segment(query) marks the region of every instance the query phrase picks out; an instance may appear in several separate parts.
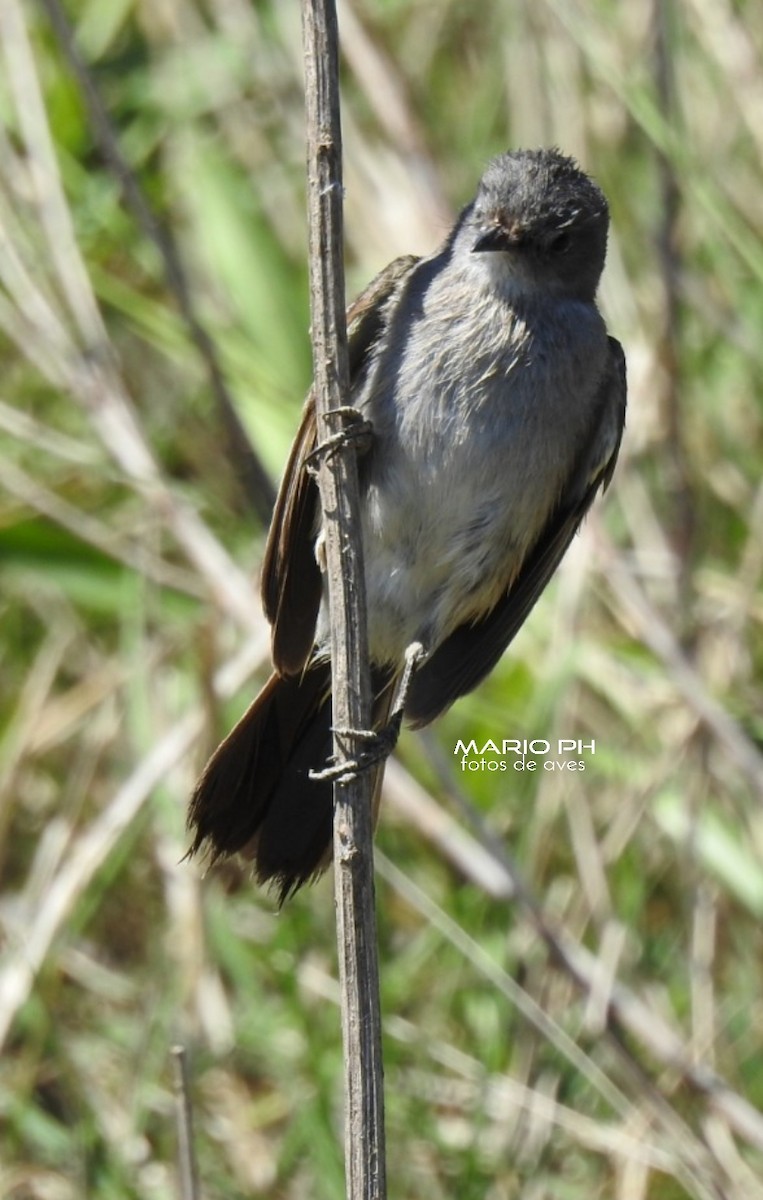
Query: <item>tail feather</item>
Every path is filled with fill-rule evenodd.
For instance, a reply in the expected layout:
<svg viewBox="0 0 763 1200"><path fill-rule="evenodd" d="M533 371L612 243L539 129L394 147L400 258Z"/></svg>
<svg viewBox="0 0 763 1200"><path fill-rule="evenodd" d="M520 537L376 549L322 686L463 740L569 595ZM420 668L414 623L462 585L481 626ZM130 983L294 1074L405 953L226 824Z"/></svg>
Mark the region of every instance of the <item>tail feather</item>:
<svg viewBox="0 0 763 1200"><path fill-rule="evenodd" d="M302 675L285 677L274 674L208 762L191 798L188 822L195 836L189 853L206 850L213 860L239 852L252 860L257 881L274 885L281 901L328 866L332 849L333 787L331 781L312 780L308 772L324 766L332 751L330 665L320 661L310 666ZM377 722L385 719L390 689L387 674L374 680L377 699L374 716Z"/></svg>

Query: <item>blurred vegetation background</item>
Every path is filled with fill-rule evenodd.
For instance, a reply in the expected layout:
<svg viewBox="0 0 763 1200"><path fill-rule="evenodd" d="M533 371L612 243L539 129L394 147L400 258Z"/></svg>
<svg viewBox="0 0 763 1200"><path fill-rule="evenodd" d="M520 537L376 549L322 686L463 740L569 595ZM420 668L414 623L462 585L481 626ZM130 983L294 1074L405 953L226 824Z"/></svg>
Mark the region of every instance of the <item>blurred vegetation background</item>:
<svg viewBox="0 0 763 1200"><path fill-rule="evenodd" d="M763 522L761 377L763 306L763 11L759 0L690 0L622 5L610 0L344 0L342 8L348 293L355 294L396 253L433 251L491 155L513 145L556 144L578 157L610 196L613 226L601 307L629 357L629 421L620 467L553 584L491 680L424 736L405 735L389 772L377 845L391 1195L530 1200L720 1200L763 1196L763 705ZM183 861L185 799L206 754L233 722L267 672L267 636L255 591L269 479L277 480L310 378L305 242L300 14L296 0L64 0L71 44L54 0L4 0L0 7L0 673L0 1194L9 1200L162 1199L178 1194L170 1047L179 1040L189 1047L202 1195L335 1198L343 1196L339 1023L330 878L299 894L281 913L235 863L209 872ZM509 738L594 740L577 773L462 771L456 741Z"/></svg>

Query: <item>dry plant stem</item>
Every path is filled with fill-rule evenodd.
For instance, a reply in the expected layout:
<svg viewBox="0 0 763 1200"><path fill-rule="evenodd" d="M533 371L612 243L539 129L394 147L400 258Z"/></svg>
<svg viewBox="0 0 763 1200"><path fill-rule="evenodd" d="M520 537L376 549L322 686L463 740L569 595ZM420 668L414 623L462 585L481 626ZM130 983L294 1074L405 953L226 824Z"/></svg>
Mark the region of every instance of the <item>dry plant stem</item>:
<svg viewBox="0 0 763 1200"><path fill-rule="evenodd" d="M696 508L687 453L681 395L680 260L679 237L681 195L675 164L665 150L658 147L656 154L661 203L659 224L657 230L657 249L662 288L661 327L658 334L657 353L664 379L662 401L667 434L668 484L672 502L671 536L677 562L678 612L684 614L683 625L688 625L691 601L691 559L694 542ZM667 126L676 127L676 96L671 39L674 13L659 0L655 0L652 9L653 67L658 103Z"/></svg>
<svg viewBox="0 0 763 1200"><path fill-rule="evenodd" d="M177 1152L180 1190L181 1200L199 1200L200 1195L197 1166L194 1149L192 1113L186 1051L183 1045L174 1045L171 1050L173 1063L177 1135L178 1148Z"/></svg>
<svg viewBox="0 0 763 1200"><path fill-rule="evenodd" d="M338 948L345 1064L345 1163L347 1200L378 1200L386 1195L381 1027L374 893L371 807L376 771L365 769L344 783L335 783L334 850ZM339 106L337 21L333 0L304 0L302 12L305 65L311 303L315 391L319 443L335 433L330 413L348 404L349 382L344 299L341 154ZM358 485L356 464L350 438L342 451L322 456L319 481L326 536L326 558L331 619L333 726L360 730L369 728L370 698L362 553L358 519ZM338 764L348 757L335 736L334 749Z"/></svg>

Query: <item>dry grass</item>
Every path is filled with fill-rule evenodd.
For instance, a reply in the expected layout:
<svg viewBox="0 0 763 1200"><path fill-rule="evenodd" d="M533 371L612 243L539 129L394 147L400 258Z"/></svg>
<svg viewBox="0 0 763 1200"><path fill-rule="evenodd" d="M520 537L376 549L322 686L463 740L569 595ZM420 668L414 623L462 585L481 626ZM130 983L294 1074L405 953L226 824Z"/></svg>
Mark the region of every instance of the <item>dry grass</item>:
<svg viewBox="0 0 763 1200"><path fill-rule="evenodd" d="M671 5L444 3L354 3L343 11L348 257L353 290L396 253L433 249L490 155L508 145L555 142L581 158L610 195L614 229L602 304L629 357L630 415L622 466L552 587L493 678L423 737L404 736L377 837L391 1195L526 1200L744 1200L763 1193L763 890L761 350L761 4L707 0ZM103 98L114 142L179 251L185 278L166 277L167 245L126 207L41 5L7 0L0 7L0 330L4 367L0 409L0 923L0 1194L16 1200L176 1195L171 1045L189 1045L203 1196L342 1196L339 1037L330 885L304 892L280 915L233 864L203 880L185 853L184 800L205 751L246 702L267 664L255 579L261 536L255 490L214 373L217 362L259 457L276 476L309 378L299 26L295 4L224 0L69 4L79 47ZM582 773L461 771L457 739L593 738Z"/></svg>

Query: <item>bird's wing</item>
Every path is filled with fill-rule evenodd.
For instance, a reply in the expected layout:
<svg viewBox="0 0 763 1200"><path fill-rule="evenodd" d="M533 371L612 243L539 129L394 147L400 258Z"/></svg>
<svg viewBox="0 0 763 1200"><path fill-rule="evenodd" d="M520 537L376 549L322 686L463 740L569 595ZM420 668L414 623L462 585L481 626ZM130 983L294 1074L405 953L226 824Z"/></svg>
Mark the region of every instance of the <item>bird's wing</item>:
<svg viewBox="0 0 763 1200"><path fill-rule="evenodd" d="M478 622L460 626L444 641L414 675L405 707L406 718L415 727L426 725L448 708L457 698L472 690L491 671L526 618L557 567L599 489L607 487L614 471L625 421L626 391L625 359L620 343L609 337L610 352L608 370L600 388L595 430L584 460L579 466L549 521L508 589L490 613Z"/></svg>
<svg viewBox="0 0 763 1200"><path fill-rule="evenodd" d="M272 626L272 655L277 672L285 675L296 674L302 670L312 650L322 589L321 572L315 557L314 545L318 530L319 498L317 484L307 468L308 456L316 448L317 429L314 396L312 388L305 403L299 428L290 453L275 505L262 567L261 592L265 613ZM420 259L405 255L393 261L374 279L348 310L348 339L350 382L352 391L361 376L370 351L382 332L388 316L388 302Z"/></svg>

